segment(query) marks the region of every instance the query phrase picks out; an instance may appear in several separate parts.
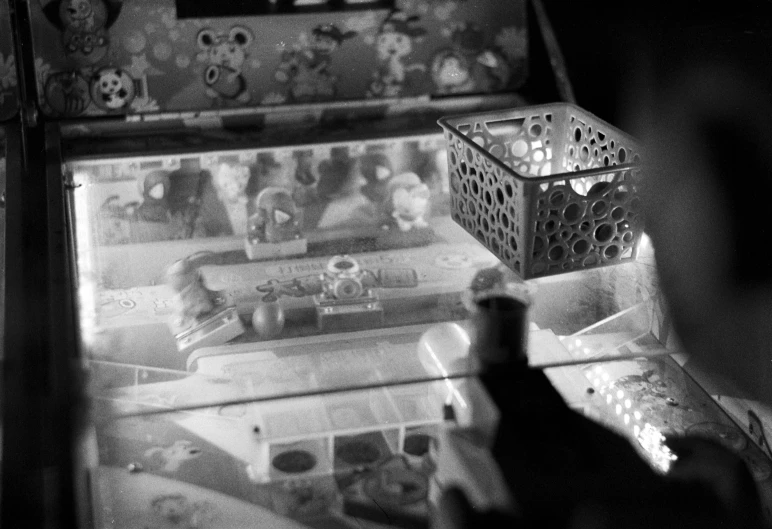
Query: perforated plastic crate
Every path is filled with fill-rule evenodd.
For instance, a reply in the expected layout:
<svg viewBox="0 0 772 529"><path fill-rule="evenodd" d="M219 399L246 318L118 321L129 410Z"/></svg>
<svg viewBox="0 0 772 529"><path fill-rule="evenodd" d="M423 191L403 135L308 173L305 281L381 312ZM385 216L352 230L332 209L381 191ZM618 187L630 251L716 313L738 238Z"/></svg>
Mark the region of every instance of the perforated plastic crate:
<svg viewBox="0 0 772 529"><path fill-rule="evenodd" d="M633 138L574 105L560 103L444 118L440 120L447 142L453 219L525 279L635 260L643 228L636 183L639 179L640 148Z"/></svg>

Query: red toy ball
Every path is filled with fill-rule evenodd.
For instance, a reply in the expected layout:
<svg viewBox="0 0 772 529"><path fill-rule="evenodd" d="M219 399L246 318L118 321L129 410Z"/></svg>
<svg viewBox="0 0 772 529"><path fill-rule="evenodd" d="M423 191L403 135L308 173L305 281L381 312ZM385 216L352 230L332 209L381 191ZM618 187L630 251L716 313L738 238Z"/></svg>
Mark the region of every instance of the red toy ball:
<svg viewBox="0 0 772 529"><path fill-rule="evenodd" d="M252 320L253 327L260 338L266 340L275 338L279 336L284 328L285 320L285 316L281 305L277 302L262 302L258 304L253 313Z"/></svg>

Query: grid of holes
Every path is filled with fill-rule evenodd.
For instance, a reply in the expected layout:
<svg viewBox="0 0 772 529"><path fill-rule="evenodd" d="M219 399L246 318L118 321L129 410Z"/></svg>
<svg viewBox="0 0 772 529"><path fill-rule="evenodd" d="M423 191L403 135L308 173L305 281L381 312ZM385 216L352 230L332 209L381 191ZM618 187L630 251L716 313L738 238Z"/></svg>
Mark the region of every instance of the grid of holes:
<svg viewBox="0 0 772 529"><path fill-rule="evenodd" d="M626 140L622 140L620 135L613 130L606 127L600 126L585 118L570 114L564 131L565 135L565 143L562 161L562 171L571 172L589 169L615 166L619 164L640 162L640 156L636 147ZM571 184L578 193L586 194L589 189L598 180L592 181L574 180ZM587 184L586 189L582 184Z"/></svg>
<svg viewBox="0 0 772 529"><path fill-rule="evenodd" d="M586 196L576 192L573 181L559 181L540 187L537 199L532 259L528 273L529 277L547 275L579 269L618 263L631 259L642 232L642 225L640 213L640 199L636 196L635 179L637 168L613 172L610 181L595 182Z"/></svg>
<svg viewBox="0 0 772 529"><path fill-rule="evenodd" d="M451 213L454 220L483 244L511 268L517 272L521 272L522 250L520 235L524 222L521 209L516 206L521 200L523 184L517 181L489 160L447 132L451 193Z"/></svg>
<svg viewBox="0 0 772 529"><path fill-rule="evenodd" d="M552 138L553 134L552 119L552 113L531 115L523 118L513 118L496 122L487 122L479 121L470 126L465 127L463 131L470 139L522 176L547 176L552 174L552 161L553 157ZM493 133L489 127L497 123L507 123L513 128L503 135Z"/></svg>

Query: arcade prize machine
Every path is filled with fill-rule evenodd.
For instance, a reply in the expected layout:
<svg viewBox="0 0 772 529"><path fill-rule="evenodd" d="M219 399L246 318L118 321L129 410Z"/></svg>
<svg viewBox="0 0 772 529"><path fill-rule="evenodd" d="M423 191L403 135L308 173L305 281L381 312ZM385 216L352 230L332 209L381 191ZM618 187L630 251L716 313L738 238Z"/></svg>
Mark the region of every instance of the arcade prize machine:
<svg viewBox="0 0 772 529"><path fill-rule="evenodd" d="M296 527L427 526L444 488L461 484L479 505L506 504L506 487L478 437L457 433L495 428L497 411L475 377L478 367L469 354L482 337L478 316L494 294L530 307L522 334L531 366L544 369L569 406L629 437L654 468L666 469L672 456L662 446L662 433L700 428L751 455L769 478L769 465L725 415L673 363L664 335L651 254L636 216L634 139L570 105L510 115L500 110L571 97L554 39L539 2L385 1L212 3L136 0L40 0L27 3L40 111L46 121L49 179L66 205L68 252L61 257L71 271L72 329L88 382L88 424L81 432L76 473L83 525L97 527ZM542 193L524 195L521 180L507 181L502 163L482 158L482 151L513 161ZM435 123L443 115L483 116L475 121ZM539 234L529 232L522 211L537 216ZM582 171L577 186L566 184L568 171Z"/></svg>

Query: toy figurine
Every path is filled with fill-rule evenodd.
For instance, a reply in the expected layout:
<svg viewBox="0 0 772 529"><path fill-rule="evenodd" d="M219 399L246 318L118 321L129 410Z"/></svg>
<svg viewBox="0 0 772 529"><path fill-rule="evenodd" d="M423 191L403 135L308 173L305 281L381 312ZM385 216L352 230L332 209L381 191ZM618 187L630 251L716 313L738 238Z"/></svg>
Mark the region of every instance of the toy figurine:
<svg viewBox="0 0 772 529"><path fill-rule="evenodd" d="M300 224L300 212L296 206L292 197L287 190L276 187L268 187L261 191L254 200L253 207L253 212L247 220L247 238L245 244L246 253L250 259L263 259L302 254L307 251L307 240L301 237Z"/></svg>
<svg viewBox="0 0 772 529"><path fill-rule="evenodd" d="M244 333L244 329L235 308L227 305L224 297L217 292L208 289L199 270L200 266L217 262L213 253L198 253L176 262L169 267L166 274L168 284L175 292L175 316L172 326L179 351L185 353L192 352L194 348L209 346L220 345Z"/></svg>
<svg viewBox="0 0 772 529"><path fill-rule="evenodd" d="M355 259L346 255L331 257L323 273L317 275L298 277L285 281L272 280L255 288L263 294L262 302L274 302L283 296L298 297L314 297L316 307L318 327L323 331L335 331L368 328L381 325L383 321L383 307L373 289L380 288L415 288L418 284L417 273L412 269L390 269L370 270L362 269Z"/></svg>
<svg viewBox="0 0 772 529"><path fill-rule="evenodd" d="M141 184L141 189L143 197L143 201L135 211L136 216L138 221L153 222L161 222L166 223L170 222L171 218L167 196L170 186L170 181L168 172L160 170L147 173Z"/></svg>
<svg viewBox="0 0 772 529"><path fill-rule="evenodd" d="M428 214L430 194L428 186L414 173L407 172L393 177L389 183L389 193L390 205L392 209L391 216L394 222L400 231L405 232L420 228L427 228L428 224L425 219Z"/></svg>

